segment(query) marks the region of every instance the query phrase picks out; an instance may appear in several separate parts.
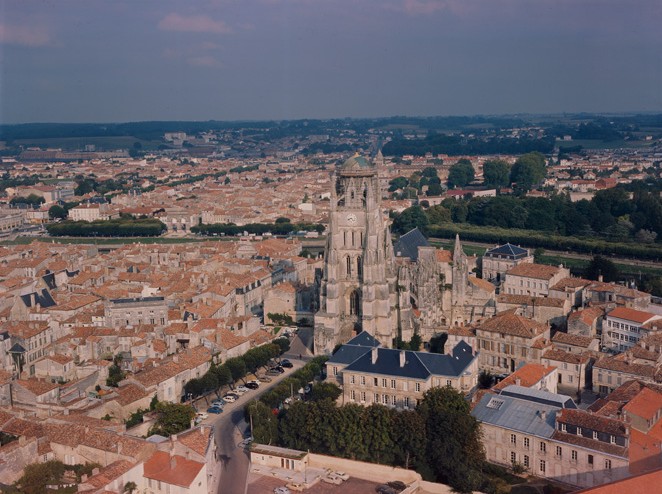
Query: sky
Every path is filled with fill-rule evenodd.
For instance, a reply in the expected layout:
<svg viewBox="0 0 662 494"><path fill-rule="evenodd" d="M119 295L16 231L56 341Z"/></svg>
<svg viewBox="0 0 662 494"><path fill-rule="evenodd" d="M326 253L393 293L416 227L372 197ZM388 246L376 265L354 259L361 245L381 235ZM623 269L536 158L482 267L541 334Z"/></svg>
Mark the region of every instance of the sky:
<svg viewBox="0 0 662 494"><path fill-rule="evenodd" d="M322 118L585 112L662 112L662 0L155 0L0 0L0 123L53 122L116 122L158 120L244 120Z"/></svg>

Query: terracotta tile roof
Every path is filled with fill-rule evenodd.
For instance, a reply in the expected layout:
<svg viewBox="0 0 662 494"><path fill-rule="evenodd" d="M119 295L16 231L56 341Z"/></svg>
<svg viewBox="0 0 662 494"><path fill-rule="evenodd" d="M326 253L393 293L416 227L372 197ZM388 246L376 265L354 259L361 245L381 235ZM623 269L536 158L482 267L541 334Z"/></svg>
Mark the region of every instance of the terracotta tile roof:
<svg viewBox="0 0 662 494"><path fill-rule="evenodd" d="M539 382L546 376L554 371L557 367L549 366L545 366L533 363L528 363L504 379L492 388L494 390L501 390L510 385L515 384L526 387L530 387L533 386ZM517 382L519 378L519 383Z"/></svg>
<svg viewBox="0 0 662 494"><path fill-rule="evenodd" d="M258 346L269 342L273 340L274 336L267 332L263 330L257 330L249 335L248 338L253 346Z"/></svg>
<svg viewBox="0 0 662 494"><path fill-rule="evenodd" d="M131 403L133 403L149 395L140 387L136 385L132 384L121 386L114 390L117 395L115 399L120 405L125 406Z"/></svg>
<svg viewBox="0 0 662 494"><path fill-rule="evenodd" d="M552 290L563 291L567 288L581 288L589 285L592 281L580 278L567 277L562 279L549 289Z"/></svg>
<svg viewBox="0 0 662 494"><path fill-rule="evenodd" d="M475 277L471 276L468 278L468 282L480 289L489 292L493 292L497 289L491 282Z"/></svg>
<svg viewBox="0 0 662 494"><path fill-rule="evenodd" d="M509 311L505 311L482 323L477 329L485 331L502 333L527 338L533 338L545 332L548 326L516 314L513 309Z"/></svg>
<svg viewBox="0 0 662 494"><path fill-rule="evenodd" d="M568 321L570 322L575 320L579 320L583 323L590 326L595 322L595 320L604 315L605 312L603 308L597 307L590 307L585 309L576 311L572 313L568 317Z"/></svg>
<svg viewBox="0 0 662 494"><path fill-rule="evenodd" d="M590 337L579 335L572 334L561 332L557 332L552 338L552 342L562 344L570 345L579 347L587 349L590 346L594 339Z"/></svg>
<svg viewBox="0 0 662 494"><path fill-rule="evenodd" d="M234 333L230 330L225 328L221 328L216 331L216 339L224 348L229 350L238 346L244 343L249 340L245 337Z"/></svg>
<svg viewBox="0 0 662 494"><path fill-rule="evenodd" d="M203 425L178 434L178 442L191 449L191 450L204 457L210 442L213 438L212 433L214 429L210 426Z"/></svg>
<svg viewBox="0 0 662 494"><path fill-rule="evenodd" d="M99 489L111 483L134 467L136 464L126 460L118 460L105 467L100 468L98 473L89 477L86 481L81 483L80 487L84 490L79 489L79 492L85 492L85 488L89 486L94 489Z"/></svg>
<svg viewBox="0 0 662 494"><path fill-rule="evenodd" d="M59 387L58 383L53 383L49 381L41 380L34 378L30 378L28 379L20 379L16 381L16 384L21 386L37 396L45 394Z"/></svg>
<svg viewBox="0 0 662 494"><path fill-rule="evenodd" d="M435 252L435 257L437 262L442 263L451 263L452 261L452 252L447 250L439 249L438 248Z"/></svg>
<svg viewBox="0 0 662 494"><path fill-rule="evenodd" d="M630 435L629 452L629 469L630 473L639 473L662 467L660 452L661 453L660 440L649 434L644 433L633 428Z"/></svg>
<svg viewBox="0 0 662 494"><path fill-rule="evenodd" d="M468 326L462 327L452 327L448 328L447 333L450 335L469 337L475 336L475 329Z"/></svg>
<svg viewBox="0 0 662 494"><path fill-rule="evenodd" d="M171 458L167 452L157 451L144 463L144 476L149 479L157 480L169 484L183 487L190 488L192 483L204 466L204 464L193 460L188 460L182 456L175 455Z"/></svg>
<svg viewBox="0 0 662 494"><path fill-rule="evenodd" d="M589 357L585 355L581 355L575 354L556 348L552 348L545 351L541 358L543 358L559 362L563 362L573 364L585 364L589 361Z"/></svg>
<svg viewBox="0 0 662 494"><path fill-rule="evenodd" d="M545 280L549 280L558 274L560 270L560 267L546 265L526 263L522 263L512 268L506 272L506 277L510 275L514 276L518 276Z"/></svg>
<svg viewBox="0 0 662 494"><path fill-rule="evenodd" d="M594 364L594 368L616 371L629 374L635 376L639 376L644 378L653 379L655 378L656 370L654 366L634 363L630 363L624 360L622 355L611 357L604 357L600 359Z"/></svg>
<svg viewBox="0 0 662 494"><path fill-rule="evenodd" d="M626 423L620 420L608 418L601 415L578 409L562 409L557 413L556 422L574 425L584 428L617 436L624 436L628 433L628 428Z"/></svg>
<svg viewBox="0 0 662 494"><path fill-rule="evenodd" d="M659 410L662 409L662 394L654 391L648 388L644 387L632 400L623 407L623 410L627 412L649 420L653 419Z"/></svg>
<svg viewBox="0 0 662 494"><path fill-rule="evenodd" d="M607 317L613 318L617 318L634 322L635 322L641 325L657 315L651 313L624 307L618 307L613 310L607 314Z"/></svg>
<svg viewBox="0 0 662 494"><path fill-rule="evenodd" d="M545 297L533 297L528 295L508 294L503 293L498 295L497 300L498 303L527 306L551 307L558 308L562 308L566 304L565 299Z"/></svg>

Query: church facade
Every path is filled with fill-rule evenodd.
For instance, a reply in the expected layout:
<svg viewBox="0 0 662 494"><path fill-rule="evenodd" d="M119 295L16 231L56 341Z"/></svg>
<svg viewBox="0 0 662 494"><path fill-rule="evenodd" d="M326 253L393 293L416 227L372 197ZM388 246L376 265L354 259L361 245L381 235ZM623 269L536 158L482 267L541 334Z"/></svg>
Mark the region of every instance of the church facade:
<svg viewBox="0 0 662 494"><path fill-rule="evenodd" d="M361 331L366 331L387 348L392 347L394 339L409 340L416 332L425 340L449 327L472 323L494 314L494 288L490 283L476 278L472 273L476 260L464 255L458 238L453 253L429 246L420 232L404 235L398 243L403 246L395 253L386 212L380 206L384 186L377 166L362 156L354 156L346 161L333 175L329 222L325 252L325 260L319 292L319 311L315 314L314 331L315 354L329 354L336 345L345 343Z"/></svg>

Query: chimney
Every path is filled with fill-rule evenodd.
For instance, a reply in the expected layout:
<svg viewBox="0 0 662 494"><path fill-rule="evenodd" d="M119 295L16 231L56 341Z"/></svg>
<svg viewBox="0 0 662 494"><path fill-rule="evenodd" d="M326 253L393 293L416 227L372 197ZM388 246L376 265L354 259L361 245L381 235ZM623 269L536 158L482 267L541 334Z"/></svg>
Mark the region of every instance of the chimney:
<svg viewBox="0 0 662 494"><path fill-rule="evenodd" d="M521 379L518 377L517 376L515 383L517 386L521 386Z"/></svg>
<svg viewBox="0 0 662 494"><path fill-rule="evenodd" d="M600 275L598 277L598 282L603 282L603 277L604 276Z"/></svg>
<svg viewBox="0 0 662 494"><path fill-rule="evenodd" d="M175 456L173 455L171 455L170 460L170 469L174 470L175 469L176 469L177 464L177 460Z"/></svg>
<svg viewBox="0 0 662 494"><path fill-rule="evenodd" d="M540 415L542 420L545 421L546 417L546 411L542 410L541 412L540 410Z"/></svg>
<svg viewBox="0 0 662 494"><path fill-rule="evenodd" d="M98 468L94 468L92 471L92 475L96 475L99 474L100 469Z"/></svg>
<svg viewBox="0 0 662 494"><path fill-rule="evenodd" d="M88 479L88 478L87 474L83 474L82 476L81 474L81 483L85 483Z"/></svg>
<svg viewBox="0 0 662 494"><path fill-rule="evenodd" d="M371 353L371 358L372 364L376 364L377 359L378 355L378 349L377 347L373 347Z"/></svg>
<svg viewBox="0 0 662 494"><path fill-rule="evenodd" d="M178 363L178 355L174 355L172 358L172 359L174 363Z"/></svg>
<svg viewBox="0 0 662 494"><path fill-rule="evenodd" d="M400 352L399 359L400 367L403 368L406 362L406 355L404 350L402 350Z"/></svg>

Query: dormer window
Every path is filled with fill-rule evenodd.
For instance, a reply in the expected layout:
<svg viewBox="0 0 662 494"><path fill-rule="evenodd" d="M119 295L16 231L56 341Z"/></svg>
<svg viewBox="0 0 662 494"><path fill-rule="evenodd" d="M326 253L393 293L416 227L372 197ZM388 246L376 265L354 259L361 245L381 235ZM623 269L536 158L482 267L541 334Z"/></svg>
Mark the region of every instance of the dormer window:
<svg viewBox="0 0 662 494"><path fill-rule="evenodd" d="M597 431L593 431L593 439L596 440L598 439L598 433Z"/></svg>
<svg viewBox="0 0 662 494"><path fill-rule="evenodd" d="M614 435L610 435L610 442L611 444L615 444L616 442L616 437Z"/></svg>
<svg viewBox="0 0 662 494"><path fill-rule="evenodd" d="M567 427L565 423L560 423L560 430L563 432L567 432Z"/></svg>
<svg viewBox="0 0 662 494"><path fill-rule="evenodd" d="M577 428L577 432L576 432L578 436L581 436L582 434L582 428L578 426Z"/></svg>

